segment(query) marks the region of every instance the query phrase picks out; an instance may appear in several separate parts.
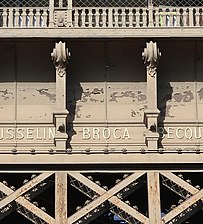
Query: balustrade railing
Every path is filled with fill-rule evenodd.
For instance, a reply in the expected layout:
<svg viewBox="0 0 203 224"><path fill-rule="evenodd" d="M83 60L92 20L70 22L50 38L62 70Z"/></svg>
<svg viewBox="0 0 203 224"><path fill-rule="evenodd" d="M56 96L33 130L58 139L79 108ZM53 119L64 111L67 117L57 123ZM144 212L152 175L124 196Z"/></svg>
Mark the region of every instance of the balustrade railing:
<svg viewBox="0 0 203 224"><path fill-rule="evenodd" d="M203 27L203 6L194 7L172 6L154 6L152 5L140 7L73 7L64 0L62 1L58 0L57 4L52 0L50 0L50 5L46 7L0 7L0 28L47 28L52 27L58 28L62 27L73 28L146 28L151 27L149 28L180 27Z"/></svg>
<svg viewBox="0 0 203 224"><path fill-rule="evenodd" d="M49 23L49 12L48 8L27 8L21 7L23 8L16 7L18 8L0 8L0 27L7 28L31 28L35 27L37 28L44 27L48 27Z"/></svg>
<svg viewBox="0 0 203 224"><path fill-rule="evenodd" d="M148 23L148 9L146 8L74 8L73 15L73 27L83 27L81 28L90 27L110 27L108 28L117 27L147 27Z"/></svg>

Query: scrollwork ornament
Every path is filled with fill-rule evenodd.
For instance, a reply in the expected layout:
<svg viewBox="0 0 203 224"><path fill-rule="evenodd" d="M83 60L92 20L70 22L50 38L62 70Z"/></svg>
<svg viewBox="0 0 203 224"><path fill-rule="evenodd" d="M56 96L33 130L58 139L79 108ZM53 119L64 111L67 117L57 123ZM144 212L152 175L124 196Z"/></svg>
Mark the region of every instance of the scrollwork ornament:
<svg viewBox="0 0 203 224"><path fill-rule="evenodd" d="M157 67L154 67L150 65L148 66L147 67L147 74L151 76L151 77L155 77L157 73Z"/></svg>
<svg viewBox="0 0 203 224"><path fill-rule="evenodd" d="M151 42L146 44L146 48L145 48L143 53L142 54L143 59L145 64L147 67L147 72L151 77L155 77L158 64L161 57L161 52L160 54L159 50L157 46L157 43L153 43L151 40Z"/></svg>
<svg viewBox="0 0 203 224"><path fill-rule="evenodd" d="M66 66L70 57L70 53L67 48L66 50L65 43L60 42L55 44L55 48L54 48L52 53L51 54L52 59L54 64L56 68L57 74L61 77L63 77L66 73Z"/></svg>

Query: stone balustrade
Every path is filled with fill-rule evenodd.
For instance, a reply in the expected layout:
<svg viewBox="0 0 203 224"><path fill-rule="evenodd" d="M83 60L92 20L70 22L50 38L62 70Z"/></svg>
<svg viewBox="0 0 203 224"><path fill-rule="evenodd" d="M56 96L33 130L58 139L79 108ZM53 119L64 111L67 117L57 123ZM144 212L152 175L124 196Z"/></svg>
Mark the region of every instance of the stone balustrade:
<svg viewBox="0 0 203 224"><path fill-rule="evenodd" d="M185 28L203 27L203 7L170 7L162 6L156 7L150 6L148 7L90 7L74 7L70 8L66 7L28 7L4 7L0 8L0 28L59 28L63 27L68 28L128 28L130 29L135 28L162 28L167 27L174 28L178 27Z"/></svg>
<svg viewBox="0 0 203 224"><path fill-rule="evenodd" d="M49 12L48 8L0 8L0 27L5 28L33 28L33 27L37 28L48 27L49 25Z"/></svg>

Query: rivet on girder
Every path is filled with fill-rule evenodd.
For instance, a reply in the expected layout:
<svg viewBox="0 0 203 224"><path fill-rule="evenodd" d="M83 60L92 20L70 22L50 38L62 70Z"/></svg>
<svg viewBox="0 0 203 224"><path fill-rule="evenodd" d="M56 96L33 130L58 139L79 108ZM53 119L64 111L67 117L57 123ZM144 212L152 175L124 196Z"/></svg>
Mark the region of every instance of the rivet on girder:
<svg viewBox="0 0 203 224"><path fill-rule="evenodd" d="M123 177L124 180L126 178L130 175L128 174L124 174Z"/></svg>
<svg viewBox="0 0 203 224"><path fill-rule="evenodd" d="M85 203L85 205L89 204L91 201L90 200L86 200Z"/></svg>
<svg viewBox="0 0 203 224"><path fill-rule="evenodd" d="M100 209L96 208L95 208L93 212L96 213L100 211Z"/></svg>
<svg viewBox="0 0 203 224"><path fill-rule="evenodd" d="M190 184L192 183L190 179L187 179L186 182Z"/></svg>
<svg viewBox="0 0 203 224"><path fill-rule="evenodd" d="M91 176L87 176L88 179L93 181L93 177Z"/></svg>
<svg viewBox="0 0 203 224"><path fill-rule="evenodd" d="M117 179L115 183L118 184L120 181L121 183L121 179Z"/></svg>
<svg viewBox="0 0 203 224"><path fill-rule="evenodd" d="M172 209L176 208L176 205L172 204L174 205L171 205L170 209L172 210Z"/></svg>
<svg viewBox="0 0 203 224"><path fill-rule="evenodd" d="M128 201L125 201L126 204L130 205L130 201L126 200Z"/></svg>
<svg viewBox="0 0 203 224"><path fill-rule="evenodd" d="M196 185L195 188L197 188L199 190L202 188L198 185Z"/></svg>
<svg viewBox="0 0 203 224"><path fill-rule="evenodd" d="M36 150L34 149L32 149L30 150L31 154L35 154L36 152Z"/></svg>
<svg viewBox="0 0 203 224"><path fill-rule="evenodd" d="M36 174L32 174L31 179L34 179L37 175Z"/></svg>
<svg viewBox="0 0 203 224"><path fill-rule="evenodd" d="M136 205L134 205L133 208L138 211L138 206Z"/></svg>
<svg viewBox="0 0 203 224"><path fill-rule="evenodd" d="M15 187L13 186L11 186L10 189L13 189L11 190L15 191Z"/></svg>
<svg viewBox="0 0 203 224"><path fill-rule="evenodd" d="M191 197L191 195L189 194L187 194L186 197L187 198Z"/></svg>
<svg viewBox="0 0 203 224"><path fill-rule="evenodd" d="M7 186L8 186L8 182L4 180L5 181L2 181L3 184Z"/></svg>
<svg viewBox="0 0 203 224"><path fill-rule="evenodd" d="M45 207L41 207L40 209L45 212L46 212L46 208Z"/></svg>
<svg viewBox="0 0 203 224"><path fill-rule="evenodd" d="M24 196L26 200L30 201L31 200L30 195L31 194L25 194Z"/></svg>
<svg viewBox="0 0 203 224"><path fill-rule="evenodd" d="M76 209L76 211L80 210L82 207L81 206L77 206Z"/></svg>
<svg viewBox="0 0 203 224"><path fill-rule="evenodd" d="M38 202L34 201L33 204L34 205L38 207Z"/></svg>
<svg viewBox="0 0 203 224"><path fill-rule="evenodd" d="M119 199L123 199L122 194L120 193L118 193L117 196Z"/></svg>
<svg viewBox="0 0 203 224"><path fill-rule="evenodd" d="M182 199L181 198L178 202L178 204L180 204L185 200Z"/></svg>
<svg viewBox="0 0 203 224"><path fill-rule="evenodd" d="M108 190L108 187L107 186L103 186L103 189Z"/></svg>
<svg viewBox="0 0 203 224"><path fill-rule="evenodd" d="M30 181L26 179L23 181L23 184L25 184Z"/></svg>
<svg viewBox="0 0 203 224"><path fill-rule="evenodd" d="M101 185L100 181L95 181L96 184L100 186L101 186Z"/></svg>
<svg viewBox="0 0 203 224"><path fill-rule="evenodd" d="M94 199L98 198L98 194L97 196L96 194L91 198Z"/></svg>
<svg viewBox="0 0 203 224"><path fill-rule="evenodd" d="M17 154L17 148L16 150L15 148L11 150L13 154Z"/></svg>
<svg viewBox="0 0 203 224"><path fill-rule="evenodd" d="M183 179L183 175L182 174L178 174L178 177L182 179Z"/></svg>
<svg viewBox="0 0 203 224"><path fill-rule="evenodd" d="M49 154L54 154L54 150L53 149L49 149Z"/></svg>

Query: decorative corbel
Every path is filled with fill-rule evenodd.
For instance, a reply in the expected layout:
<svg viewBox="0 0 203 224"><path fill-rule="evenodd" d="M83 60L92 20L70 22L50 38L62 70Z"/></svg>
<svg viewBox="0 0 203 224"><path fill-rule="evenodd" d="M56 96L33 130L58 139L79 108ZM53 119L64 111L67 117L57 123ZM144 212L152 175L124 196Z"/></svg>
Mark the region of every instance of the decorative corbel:
<svg viewBox="0 0 203 224"><path fill-rule="evenodd" d="M157 131L158 125L158 117L160 112L159 111L157 107L157 69L161 56L161 54L157 46L157 43L155 43L151 41L151 42L147 43L143 53L142 52L142 57L146 66L147 70L147 109L144 113L144 122L146 126L147 130L146 137L146 141L148 148L158 149L158 141L159 135Z"/></svg>
<svg viewBox="0 0 203 224"><path fill-rule="evenodd" d="M161 59L161 54L158 47L156 41L154 44L151 40L150 43L147 43L143 53L142 54L142 58L143 56L144 63L147 67L147 75L152 76L150 77L155 77L157 74L157 67L159 63L160 57Z"/></svg>
<svg viewBox="0 0 203 224"><path fill-rule="evenodd" d="M70 52L69 52L67 47L67 50L64 42L63 44L60 40L60 42L55 44L55 48L54 48L52 53L51 54L52 59L56 69L57 74L61 77L63 77L66 73L66 68L68 61L70 58Z"/></svg>
<svg viewBox="0 0 203 224"><path fill-rule="evenodd" d="M56 110L54 113L54 118L56 129L55 139L56 149L65 150L66 148L66 142L68 137L66 129L67 120L68 112L66 108L66 68L68 61L70 57L70 53L68 49L66 48L66 44L61 42L55 44L55 47L52 52L51 55L56 71Z"/></svg>

